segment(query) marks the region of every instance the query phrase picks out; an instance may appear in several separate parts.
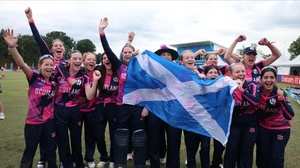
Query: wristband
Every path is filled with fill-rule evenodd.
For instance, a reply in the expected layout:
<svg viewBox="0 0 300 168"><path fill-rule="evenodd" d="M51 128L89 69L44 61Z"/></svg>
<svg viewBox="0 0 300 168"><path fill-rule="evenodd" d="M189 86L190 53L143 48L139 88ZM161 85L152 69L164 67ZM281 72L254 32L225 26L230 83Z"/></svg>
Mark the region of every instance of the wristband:
<svg viewBox="0 0 300 168"><path fill-rule="evenodd" d="M16 45L12 46L8 46L9 50L11 48L15 48L19 45Z"/></svg>

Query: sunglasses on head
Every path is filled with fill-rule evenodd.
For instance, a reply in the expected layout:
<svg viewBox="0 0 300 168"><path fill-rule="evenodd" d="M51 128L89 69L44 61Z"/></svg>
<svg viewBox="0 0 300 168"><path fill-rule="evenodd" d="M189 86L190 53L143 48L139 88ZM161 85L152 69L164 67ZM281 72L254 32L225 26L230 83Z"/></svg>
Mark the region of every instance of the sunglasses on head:
<svg viewBox="0 0 300 168"><path fill-rule="evenodd" d="M262 68L261 71L268 69L272 69L273 70L277 73L277 71L274 67L270 66L269 66Z"/></svg>
<svg viewBox="0 0 300 168"><path fill-rule="evenodd" d="M54 60L54 57L52 55L48 54L44 55L40 57L40 61L44 59L49 58Z"/></svg>

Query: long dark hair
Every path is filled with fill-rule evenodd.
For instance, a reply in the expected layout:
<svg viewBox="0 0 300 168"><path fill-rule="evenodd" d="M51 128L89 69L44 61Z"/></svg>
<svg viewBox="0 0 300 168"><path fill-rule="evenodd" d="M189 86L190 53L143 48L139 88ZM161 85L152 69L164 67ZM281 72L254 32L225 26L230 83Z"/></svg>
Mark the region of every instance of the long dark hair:
<svg viewBox="0 0 300 168"><path fill-rule="evenodd" d="M261 73L260 79L261 78L262 80L262 78L266 72L270 72L269 71L273 73L276 79L277 79L277 71L274 67L270 66L269 66L262 68Z"/></svg>
<svg viewBox="0 0 300 168"><path fill-rule="evenodd" d="M105 51L103 54L102 53L100 58L101 66L101 70L100 68L101 76L101 77L98 82L98 86L97 87L100 92L102 90L104 85L106 72L106 68L104 64L103 63L103 59L104 55L106 55ZM112 70L112 75L116 74L116 71L113 67Z"/></svg>

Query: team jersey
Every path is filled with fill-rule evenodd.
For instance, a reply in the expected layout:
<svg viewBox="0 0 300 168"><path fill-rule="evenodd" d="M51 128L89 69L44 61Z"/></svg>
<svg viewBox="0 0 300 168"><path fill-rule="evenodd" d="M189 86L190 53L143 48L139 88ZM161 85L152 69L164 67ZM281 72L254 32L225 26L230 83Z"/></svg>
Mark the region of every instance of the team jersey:
<svg viewBox="0 0 300 168"><path fill-rule="evenodd" d="M105 76L103 88L99 94L96 99L96 104L105 103L117 103L117 97L119 89L119 80L118 75L112 74L110 74L106 73Z"/></svg>
<svg viewBox="0 0 300 168"><path fill-rule="evenodd" d="M290 101L286 93L284 91L284 95L283 98L278 98L277 92L278 88L275 86L270 94L265 94L262 92L262 88L261 86L260 93L260 100L258 104L258 108L257 112L258 112L259 125L267 129L276 130L282 130L291 128L289 119L290 120L293 118L294 114Z"/></svg>
<svg viewBox="0 0 300 168"><path fill-rule="evenodd" d="M257 104L258 104L259 98L259 88L257 83L255 82L249 82L245 80L242 91L240 91L237 89L235 89L233 93L233 97L235 101L235 105L233 113L233 121L239 121L237 120L244 121L248 121L253 119L257 120L256 116L252 115L255 113ZM247 117L249 116L253 116L251 118Z"/></svg>
<svg viewBox="0 0 300 168"><path fill-rule="evenodd" d="M100 39L104 50L108 58L112 65L112 69L116 71L119 80L118 89L117 101L117 105L121 105L123 104L124 88L127 75L126 71L127 69L127 65L123 63L117 57L111 49L107 41L105 34L103 33L104 34L100 34Z"/></svg>
<svg viewBox="0 0 300 168"><path fill-rule="evenodd" d="M52 77L48 80L47 80L40 74L34 71L32 71L30 76L26 76L29 84L29 88L28 109L28 113L26 119L26 123L29 124L40 124L44 123L49 119L55 118L54 117L54 105L55 89L55 85L56 85Z"/></svg>
<svg viewBox="0 0 300 168"><path fill-rule="evenodd" d="M81 112L90 112L94 110L95 110L95 98L94 96L92 100L88 100L85 93L85 89L81 89L80 91L79 98L79 107ZM93 72L88 74L89 80L89 81L93 81ZM92 84L91 82L90 85Z"/></svg>
<svg viewBox="0 0 300 168"><path fill-rule="evenodd" d="M86 85L90 85L89 81L89 77L87 76L85 72L82 72L81 70L72 77L78 81L73 85L70 85L68 81L62 75L60 71L57 71L55 75L54 76L55 82L56 80L57 86L58 88L56 93L55 104L62 105L60 106L73 107L79 105L79 101L80 93L83 89L84 90Z"/></svg>
<svg viewBox="0 0 300 168"><path fill-rule="evenodd" d="M246 79L247 81L251 81L260 82L260 78L261 70L264 66L265 68L265 60L262 60L254 64L252 68L248 69L250 68L247 69L246 67Z"/></svg>

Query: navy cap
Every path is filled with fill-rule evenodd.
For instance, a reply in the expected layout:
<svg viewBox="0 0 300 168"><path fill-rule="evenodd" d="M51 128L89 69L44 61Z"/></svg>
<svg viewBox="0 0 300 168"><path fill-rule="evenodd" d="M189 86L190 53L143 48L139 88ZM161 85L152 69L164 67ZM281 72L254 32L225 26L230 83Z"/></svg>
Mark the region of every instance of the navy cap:
<svg viewBox="0 0 300 168"><path fill-rule="evenodd" d="M256 49L253 47L248 47L244 49L244 54L255 53L253 54L257 55Z"/></svg>

